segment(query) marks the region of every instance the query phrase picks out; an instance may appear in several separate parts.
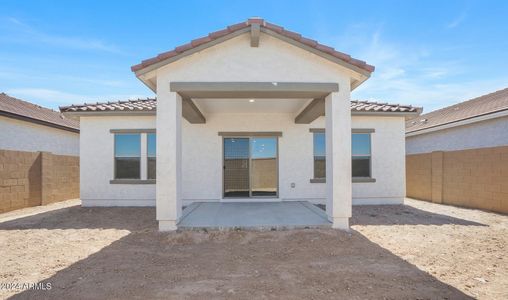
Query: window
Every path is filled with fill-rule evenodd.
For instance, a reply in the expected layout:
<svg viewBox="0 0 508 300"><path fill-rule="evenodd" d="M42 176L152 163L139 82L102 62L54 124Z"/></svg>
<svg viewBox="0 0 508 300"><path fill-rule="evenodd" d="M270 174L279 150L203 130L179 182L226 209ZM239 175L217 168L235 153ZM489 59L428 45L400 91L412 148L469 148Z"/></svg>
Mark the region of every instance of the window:
<svg viewBox="0 0 508 300"><path fill-rule="evenodd" d="M371 137L370 133L353 133L352 136L352 177L371 177Z"/></svg>
<svg viewBox="0 0 508 300"><path fill-rule="evenodd" d="M140 134L115 134L115 179L140 179L141 143Z"/></svg>
<svg viewBox="0 0 508 300"><path fill-rule="evenodd" d="M371 171L371 132L375 132L370 129L359 129L360 133L352 133L352 175L353 179L357 178L356 181L360 180L362 182L375 182L375 179L371 179L372 174ZM314 153L314 177L310 182L323 182L326 177L326 159L325 132L321 129L310 129L313 133Z"/></svg>
<svg viewBox="0 0 508 300"><path fill-rule="evenodd" d="M156 179L156 134L154 133L148 133L147 136L147 179Z"/></svg>
<svg viewBox="0 0 508 300"><path fill-rule="evenodd" d="M326 176L326 157L325 136L325 132L314 132L313 135L314 148L313 152L314 158L314 179L324 179Z"/></svg>

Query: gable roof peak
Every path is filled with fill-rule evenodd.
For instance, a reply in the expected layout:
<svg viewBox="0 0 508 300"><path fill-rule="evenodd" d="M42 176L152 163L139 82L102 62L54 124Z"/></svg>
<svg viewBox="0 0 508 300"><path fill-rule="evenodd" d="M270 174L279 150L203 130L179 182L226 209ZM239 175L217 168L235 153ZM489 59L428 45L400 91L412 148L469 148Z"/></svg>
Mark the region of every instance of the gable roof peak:
<svg viewBox="0 0 508 300"><path fill-rule="evenodd" d="M225 27L226 28L210 33L207 35L193 40L186 44L178 46L169 51L161 53L154 57L144 60L140 63L131 67L131 70L138 75L146 72L145 69L152 67L150 70L154 68L154 65L159 65L172 62L183 57L188 53L192 53L197 50L206 48L213 45L220 38L227 38L226 36L234 36L235 33L247 32L249 26L258 25L263 32L277 36L282 39L285 39L312 50L322 54L329 59L338 61L345 64L358 72L364 73L368 77L374 71L375 67L368 64L364 61L353 58L349 55L336 50L332 47L321 44L314 40L307 38L296 32L290 31L281 26L270 23L259 17L251 17L245 21Z"/></svg>

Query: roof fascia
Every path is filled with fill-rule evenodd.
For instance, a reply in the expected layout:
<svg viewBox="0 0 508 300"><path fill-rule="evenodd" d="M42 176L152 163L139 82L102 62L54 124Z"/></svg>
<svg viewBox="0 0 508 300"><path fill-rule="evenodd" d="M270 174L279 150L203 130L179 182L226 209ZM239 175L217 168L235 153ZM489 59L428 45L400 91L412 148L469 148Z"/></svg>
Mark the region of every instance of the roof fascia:
<svg viewBox="0 0 508 300"><path fill-rule="evenodd" d="M50 127L63 130L69 131L74 133L78 133L81 131L78 129L61 125L52 123L50 122L32 118L8 112L2 111L0 111L0 116L2 116L10 118L28 122L36 124Z"/></svg>
<svg viewBox="0 0 508 300"><path fill-rule="evenodd" d="M493 119L508 116L508 109L503 109L505 110L485 114L457 121L445 123L422 129L413 131L406 132L406 137L410 137L442 130L466 125L473 124L479 122Z"/></svg>

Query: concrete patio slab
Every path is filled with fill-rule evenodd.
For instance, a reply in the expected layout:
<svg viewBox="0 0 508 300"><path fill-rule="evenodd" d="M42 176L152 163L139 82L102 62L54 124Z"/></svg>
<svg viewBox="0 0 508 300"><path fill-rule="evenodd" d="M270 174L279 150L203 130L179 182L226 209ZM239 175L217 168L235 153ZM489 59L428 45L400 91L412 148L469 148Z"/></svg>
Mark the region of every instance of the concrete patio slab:
<svg viewBox="0 0 508 300"><path fill-rule="evenodd" d="M228 229L235 228L260 230L273 228L282 229L331 227L326 214L323 210L305 201L296 201L294 202L259 202L239 203L199 202L191 204L184 209L181 220L178 225L178 229L198 229L202 228L215 229Z"/></svg>

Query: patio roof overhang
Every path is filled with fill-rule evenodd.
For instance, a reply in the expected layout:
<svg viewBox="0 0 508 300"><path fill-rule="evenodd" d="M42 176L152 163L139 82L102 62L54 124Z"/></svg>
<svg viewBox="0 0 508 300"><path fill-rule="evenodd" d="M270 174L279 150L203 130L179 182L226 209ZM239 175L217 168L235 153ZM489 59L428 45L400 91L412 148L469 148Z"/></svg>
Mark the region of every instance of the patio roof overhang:
<svg viewBox="0 0 508 300"><path fill-rule="evenodd" d="M274 99L290 99L294 100L305 99L304 105L295 119L295 123L303 124L307 124L313 121L320 116L324 115L324 98L331 93L340 91L338 83L316 82L170 82L170 91L178 93L182 98L182 112L184 117L191 123L206 123L206 119L194 101L200 99L243 99Z"/></svg>

